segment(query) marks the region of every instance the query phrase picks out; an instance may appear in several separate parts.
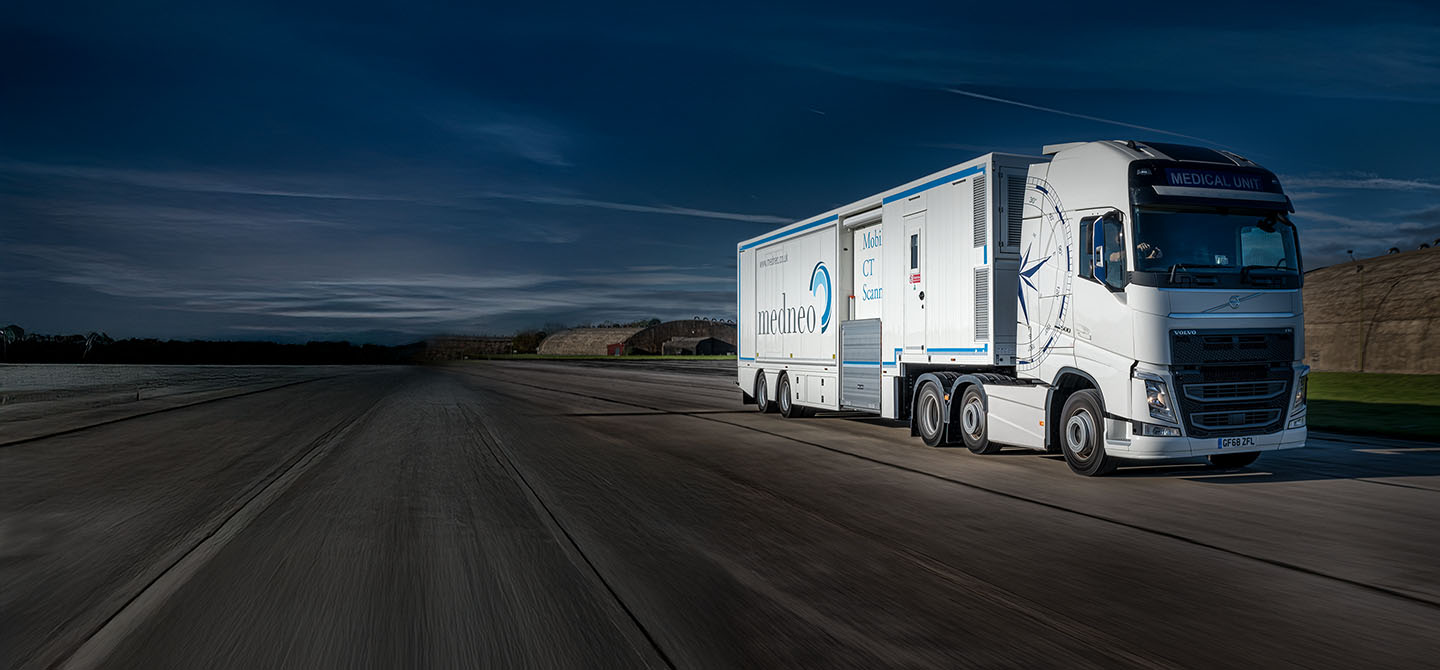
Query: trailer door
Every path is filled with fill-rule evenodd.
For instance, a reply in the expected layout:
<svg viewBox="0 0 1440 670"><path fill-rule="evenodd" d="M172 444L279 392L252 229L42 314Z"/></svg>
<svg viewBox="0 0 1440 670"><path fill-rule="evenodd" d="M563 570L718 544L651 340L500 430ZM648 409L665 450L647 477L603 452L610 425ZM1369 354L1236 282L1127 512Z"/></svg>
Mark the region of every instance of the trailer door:
<svg viewBox="0 0 1440 670"><path fill-rule="evenodd" d="M907 350L923 350L926 330L924 252L925 213L921 212L905 218L906 254L907 261L903 321L903 347Z"/></svg>

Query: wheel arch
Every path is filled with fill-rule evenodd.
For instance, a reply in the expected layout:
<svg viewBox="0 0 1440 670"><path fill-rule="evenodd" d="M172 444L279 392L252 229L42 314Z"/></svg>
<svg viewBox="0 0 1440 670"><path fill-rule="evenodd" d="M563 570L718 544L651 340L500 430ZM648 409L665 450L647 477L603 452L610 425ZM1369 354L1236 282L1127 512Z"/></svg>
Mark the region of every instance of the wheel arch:
<svg viewBox="0 0 1440 670"><path fill-rule="evenodd" d="M778 375L774 375L769 371L763 368L757 368L755 374L755 381L752 381L752 392L759 379L764 379L765 387L765 398L757 398L757 401L773 401L775 394L775 387L778 383Z"/></svg>
<svg viewBox="0 0 1440 670"><path fill-rule="evenodd" d="M949 442L949 428L953 411L950 399L956 378L961 377L958 373L942 371L925 372L917 377L911 389L909 401L909 419L910 432L912 436L919 436L919 430L916 424L916 415L919 398L919 391L925 383L935 383L941 392L943 429L945 440Z"/></svg>
<svg viewBox="0 0 1440 670"><path fill-rule="evenodd" d="M1057 373L1047 392L1045 413L1046 421L1045 442L1046 452L1058 453L1060 415L1067 400L1077 391L1089 389L1099 391L1101 387L1094 377L1084 371L1071 367L1063 367ZM1100 393L1099 403L1102 416L1099 420L1104 421L1106 413L1104 394Z"/></svg>

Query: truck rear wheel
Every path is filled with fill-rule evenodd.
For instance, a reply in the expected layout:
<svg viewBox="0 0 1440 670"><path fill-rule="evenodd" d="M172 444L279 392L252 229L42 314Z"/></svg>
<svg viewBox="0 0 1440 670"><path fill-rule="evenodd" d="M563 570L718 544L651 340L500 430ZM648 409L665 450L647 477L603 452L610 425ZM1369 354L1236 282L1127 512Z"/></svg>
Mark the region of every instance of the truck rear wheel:
<svg viewBox="0 0 1440 670"><path fill-rule="evenodd" d="M1099 391L1088 389L1074 392L1067 400L1061 415L1060 436L1061 447L1068 465L1075 473L1085 476L1101 476L1114 471L1117 462L1106 455L1104 448L1104 416L1101 406Z"/></svg>
<svg viewBox="0 0 1440 670"><path fill-rule="evenodd" d="M1236 469L1248 466L1255 462L1260 457L1260 452L1248 452L1244 453L1234 453L1214 454L1208 457L1211 464L1219 468L1228 469Z"/></svg>
<svg viewBox="0 0 1440 670"><path fill-rule="evenodd" d="M757 411L762 414L766 413L770 413L774 411L774 403L768 400L767 390L767 385L764 372L760 371L756 376L754 397L755 397Z"/></svg>
<svg viewBox="0 0 1440 670"><path fill-rule="evenodd" d="M940 390L936 384L928 382L922 385L916 397L913 421L920 436L926 445L933 447L940 446L944 439L944 404Z"/></svg>
<svg viewBox="0 0 1440 670"><path fill-rule="evenodd" d="M788 375L782 374L779 380L777 390L777 401L781 415L786 418L798 418L806 416L805 409L795 405L792 396L792 389Z"/></svg>
<svg viewBox="0 0 1440 670"><path fill-rule="evenodd" d="M978 387L973 385L966 388L961 398L959 424L962 438L967 448L975 454L992 454L1000 451L1000 446L989 441L987 415L984 398Z"/></svg>

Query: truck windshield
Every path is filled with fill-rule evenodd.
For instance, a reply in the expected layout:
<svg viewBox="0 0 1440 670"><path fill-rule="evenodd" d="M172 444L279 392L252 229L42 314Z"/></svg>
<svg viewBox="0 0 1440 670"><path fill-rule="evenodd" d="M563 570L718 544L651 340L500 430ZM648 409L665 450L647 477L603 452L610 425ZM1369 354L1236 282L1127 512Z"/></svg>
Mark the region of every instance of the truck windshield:
<svg viewBox="0 0 1440 670"><path fill-rule="evenodd" d="M1134 228L1136 271L1152 273L1167 273L1201 271L1208 273L1235 273L1243 277L1269 275L1277 271L1298 274L1300 264L1294 226L1276 215L1230 214L1214 212L1175 211L1142 209L1136 212Z"/></svg>

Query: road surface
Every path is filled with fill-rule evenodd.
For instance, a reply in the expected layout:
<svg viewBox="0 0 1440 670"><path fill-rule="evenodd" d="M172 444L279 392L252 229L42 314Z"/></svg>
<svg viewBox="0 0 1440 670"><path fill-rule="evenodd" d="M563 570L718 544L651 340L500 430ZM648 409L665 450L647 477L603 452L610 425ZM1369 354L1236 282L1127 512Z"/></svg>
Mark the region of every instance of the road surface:
<svg viewBox="0 0 1440 670"><path fill-rule="evenodd" d="M989 456L925 447L892 421L837 416L787 420L745 409L725 366L576 365L542 362L490 362L428 368L335 369L179 402L71 412L0 425L0 668L766 667L1432 667L1440 653L1440 446L1363 439L1316 439L1311 449L1266 456L1252 468L1226 473L1196 463L1127 469L1103 480L1074 477L1059 459L1017 450Z"/></svg>

